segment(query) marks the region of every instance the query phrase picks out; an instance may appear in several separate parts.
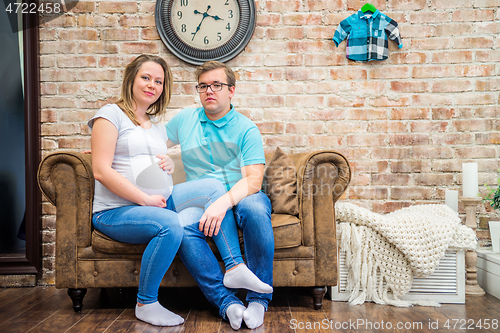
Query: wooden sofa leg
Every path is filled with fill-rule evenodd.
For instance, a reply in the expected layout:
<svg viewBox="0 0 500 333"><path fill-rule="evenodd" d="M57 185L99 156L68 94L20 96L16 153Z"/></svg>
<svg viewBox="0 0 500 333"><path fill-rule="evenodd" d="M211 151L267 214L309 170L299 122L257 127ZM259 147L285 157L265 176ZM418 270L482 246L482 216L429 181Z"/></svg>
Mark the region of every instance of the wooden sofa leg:
<svg viewBox="0 0 500 333"><path fill-rule="evenodd" d="M81 312L83 305L83 299L88 289L84 288L76 289L72 288L68 288L67 292L70 297L72 300L73 304L73 308L75 312Z"/></svg>
<svg viewBox="0 0 500 333"><path fill-rule="evenodd" d="M321 309L322 307L323 301L323 297L326 291L326 287L313 287L312 289L312 293L314 309L317 310Z"/></svg>

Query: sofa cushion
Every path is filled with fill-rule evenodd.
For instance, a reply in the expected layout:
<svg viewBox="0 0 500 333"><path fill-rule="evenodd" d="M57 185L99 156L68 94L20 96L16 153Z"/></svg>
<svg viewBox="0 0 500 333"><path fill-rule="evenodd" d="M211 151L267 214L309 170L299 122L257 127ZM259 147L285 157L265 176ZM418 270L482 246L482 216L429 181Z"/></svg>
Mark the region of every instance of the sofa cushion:
<svg viewBox="0 0 500 333"><path fill-rule="evenodd" d="M269 162L265 170L263 185L264 191L270 199L272 204L272 212L276 214L281 214L298 215L299 211L298 207L297 188L297 179L295 166L293 162L283 150L278 147Z"/></svg>
<svg viewBox="0 0 500 333"><path fill-rule="evenodd" d="M272 223L275 242L275 250L295 247L301 245L302 239L300 220L295 216L283 214L272 214ZM100 232L95 229L92 233L92 250L99 253L112 254L142 254L147 244L129 244L116 241ZM239 241L242 241L241 236Z"/></svg>

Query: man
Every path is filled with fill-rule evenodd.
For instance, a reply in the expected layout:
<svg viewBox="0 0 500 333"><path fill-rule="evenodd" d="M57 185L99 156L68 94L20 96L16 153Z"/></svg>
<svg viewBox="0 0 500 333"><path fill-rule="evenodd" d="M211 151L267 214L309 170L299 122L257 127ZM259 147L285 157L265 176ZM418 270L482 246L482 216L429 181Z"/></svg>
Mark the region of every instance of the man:
<svg viewBox="0 0 500 333"><path fill-rule="evenodd" d="M260 132L252 121L235 111L230 101L235 93L235 76L233 71L223 63L210 61L200 66L196 73L198 81L196 88L200 96L202 107L185 109L171 119L166 126L169 140L168 147L180 144L187 181L209 177L218 179L225 185L228 192L212 204L201 217L199 226L195 224L185 227L185 234L179 251L181 258L209 301L219 308L220 316L229 320L233 329L239 329L243 319L249 328L253 329L262 325L265 312L272 297L272 293L264 294L251 291L247 293L248 308L244 307L242 302L235 296L236 290L227 289L223 283L223 275L218 262L205 240L205 235L209 235L214 229L211 219L222 212L234 213L236 222L243 233L245 255L248 267L264 282L272 286L273 278L274 239L271 223L271 202L261 190L265 160Z"/></svg>

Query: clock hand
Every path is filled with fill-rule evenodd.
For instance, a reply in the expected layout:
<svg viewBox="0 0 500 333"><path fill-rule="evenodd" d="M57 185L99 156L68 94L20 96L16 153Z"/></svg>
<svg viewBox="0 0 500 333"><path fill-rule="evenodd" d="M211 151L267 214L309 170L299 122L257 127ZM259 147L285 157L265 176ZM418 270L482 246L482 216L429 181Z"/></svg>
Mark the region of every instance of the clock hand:
<svg viewBox="0 0 500 333"><path fill-rule="evenodd" d="M195 32L194 33L190 33L193 35L192 40L193 41L197 33L200 29L203 22L206 17L211 17L215 19L216 20L224 20L222 19L216 15L214 16L208 14L208 12L211 7L212 6L208 5L207 10L203 13L199 12L198 10L194 10L194 13L197 14L202 14L203 16L203 17L200 23L197 27Z"/></svg>

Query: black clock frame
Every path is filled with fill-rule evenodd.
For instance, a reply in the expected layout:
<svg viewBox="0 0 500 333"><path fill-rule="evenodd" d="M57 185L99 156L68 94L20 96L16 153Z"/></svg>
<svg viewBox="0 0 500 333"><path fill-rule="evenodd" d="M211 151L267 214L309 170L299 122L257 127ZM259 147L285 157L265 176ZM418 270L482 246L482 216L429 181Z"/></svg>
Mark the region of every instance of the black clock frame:
<svg viewBox="0 0 500 333"><path fill-rule="evenodd" d="M205 62L211 60L216 60L221 62L225 62L230 60L237 56L246 46L250 40L254 32L256 23L256 13L254 0L237 0L240 10L240 20L235 33L226 43L215 48L205 50L193 47L187 44L179 38L173 27L171 19L171 9L174 0L157 0L156 4L155 15L156 27L163 42L174 55L186 62L195 65L200 65Z"/></svg>

